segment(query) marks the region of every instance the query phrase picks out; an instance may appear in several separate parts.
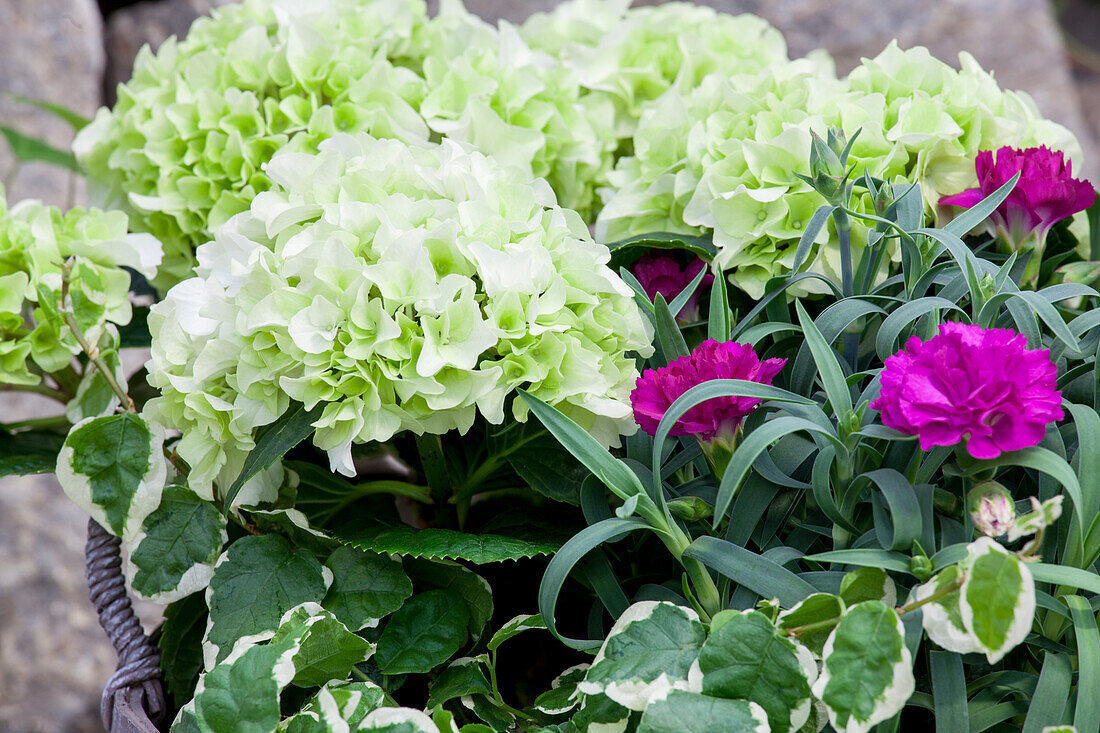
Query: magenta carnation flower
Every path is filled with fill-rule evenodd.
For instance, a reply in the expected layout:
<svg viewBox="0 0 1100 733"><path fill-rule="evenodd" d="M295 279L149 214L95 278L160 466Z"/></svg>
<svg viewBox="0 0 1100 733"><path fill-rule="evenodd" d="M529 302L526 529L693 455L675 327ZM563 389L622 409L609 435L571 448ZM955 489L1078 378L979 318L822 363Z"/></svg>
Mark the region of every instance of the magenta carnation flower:
<svg viewBox="0 0 1100 733"><path fill-rule="evenodd" d="M761 362L751 346L746 344L708 340L702 343L687 356L681 357L656 370L646 370L638 380L630 397L636 421L647 434L655 435L659 422L673 402L690 388L707 381L718 379L740 379L769 384L786 363L786 359L769 359ZM670 435L695 436L705 441L713 439L721 433L733 434L743 418L754 410L762 400L744 397L723 397L709 400L690 409L672 428Z"/></svg>
<svg viewBox="0 0 1100 733"><path fill-rule="evenodd" d="M1063 418L1060 393L1056 388L1057 371L1046 350L1028 350L1025 337L1007 329L989 329L956 323L944 323L938 335L925 342L913 336L903 350L888 358L882 371L880 396L869 406L880 411L882 422L895 430L919 437L922 450L966 442L970 454L977 459L992 459L1004 452L1034 446L1042 441L1048 424Z"/></svg>
<svg viewBox="0 0 1100 733"><path fill-rule="evenodd" d="M683 269L675 257L665 254L646 254L641 257L631 270L652 302L659 292L669 303L683 292L704 266L704 262L699 258L695 258ZM690 322L699 319L698 301L701 290L713 283L713 275L707 273L701 282L699 287L675 316L680 320Z"/></svg>
<svg viewBox="0 0 1100 733"><path fill-rule="evenodd" d="M1006 146L998 149L995 160L992 151L979 151L975 163L979 187L941 198L939 204L970 208L990 195L1020 171L1021 177L1012 192L990 218L1012 245L1017 246L1034 231L1041 244L1048 231L1055 223L1091 206L1096 199L1096 191L1088 181L1072 178L1072 161L1065 160L1062 151L1052 151L1046 147L1019 149Z"/></svg>

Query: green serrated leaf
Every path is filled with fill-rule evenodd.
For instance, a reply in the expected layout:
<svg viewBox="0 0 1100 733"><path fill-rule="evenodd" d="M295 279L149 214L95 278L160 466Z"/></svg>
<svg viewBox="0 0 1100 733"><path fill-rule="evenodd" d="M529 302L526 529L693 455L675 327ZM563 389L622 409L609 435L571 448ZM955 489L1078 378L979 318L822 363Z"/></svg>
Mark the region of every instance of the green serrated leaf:
<svg viewBox="0 0 1100 733"><path fill-rule="evenodd" d="M432 590L414 596L393 614L385 626L376 648L375 660L384 674L426 673L443 663L459 649L466 637L469 617L466 607L458 593L448 590Z"/></svg>
<svg viewBox="0 0 1100 733"><path fill-rule="evenodd" d="M136 536L144 519L158 506L167 473L167 463L162 454L163 432L152 428L138 415L129 412L115 415L86 419L72 428L57 459L57 479L68 496L105 528L129 542Z"/></svg>
<svg viewBox="0 0 1100 733"><path fill-rule="evenodd" d="M702 693L715 697L754 702L764 710L772 733L783 733L800 728L809 717L811 702L809 682L804 666L817 670L812 658L800 660L795 644L778 634L774 625L761 612L749 611L731 616L705 641L699 656L699 664L702 675Z"/></svg>
<svg viewBox="0 0 1100 733"><path fill-rule="evenodd" d="M177 706L182 706L192 699L198 678L203 668L202 642L208 616L205 599L201 593L195 593L181 600L171 603L166 607L158 645L161 652L161 666L167 690Z"/></svg>
<svg viewBox="0 0 1100 733"><path fill-rule="evenodd" d="M696 613L688 608L664 601L643 601L630 606L616 621L578 689L585 695L603 694L629 709L640 711L653 699L678 686L685 686L707 634Z"/></svg>
<svg viewBox="0 0 1100 733"><path fill-rule="evenodd" d="M207 632L206 664L208 669L216 662L224 659L238 638L276 630L284 613L304 602L320 602L328 590L322 566L308 550L295 550L284 538L277 535L249 535L232 543L217 564L207 592L211 623Z"/></svg>
<svg viewBox="0 0 1100 733"><path fill-rule="evenodd" d="M325 564L333 573L333 580L323 604L329 610L343 623L353 630L357 631L376 624L378 620L395 611L412 595L413 587L400 562L379 554L363 552L350 547L340 547L332 553Z"/></svg>
<svg viewBox="0 0 1100 733"><path fill-rule="evenodd" d="M320 416L324 406L320 404L307 411L303 404L295 402L273 423L257 430L255 437L255 446L244 462L241 472L225 494L224 505L226 513L233 507L233 503L240 490L249 479L272 465L292 448L313 434L314 430L313 424Z"/></svg>
<svg viewBox="0 0 1100 733"><path fill-rule="evenodd" d="M338 530L338 538L345 543L366 551L432 559L459 559L481 564L515 560L543 555L551 555L561 546L557 541L549 540L540 542L497 534L475 534L440 528L417 529L406 526L394 527L370 527L354 528L344 527Z"/></svg>
<svg viewBox="0 0 1100 733"><path fill-rule="evenodd" d="M0 477L12 475L29 475L53 472L56 468L58 455L64 442L64 436L45 431L23 431L12 434L0 431Z"/></svg>
<svg viewBox="0 0 1100 733"><path fill-rule="evenodd" d="M830 625L798 634L797 641L819 656L829 635L843 616L846 606L838 596L824 593L816 593L809 596L788 610L780 613L777 624L778 628L785 631L814 624L821 624L828 621L834 622Z"/></svg>
<svg viewBox="0 0 1100 733"><path fill-rule="evenodd" d="M759 706L746 700L725 699L681 690L673 690L665 697L656 701L647 707L638 728L638 733L767 733L769 729L767 717Z"/></svg>
<svg viewBox="0 0 1100 733"><path fill-rule="evenodd" d="M904 628L895 610L880 601L866 601L851 608L831 634L824 648L822 673L812 687L813 694L826 705L831 723L838 733L864 733L878 723L892 718L904 705L915 689L910 653L905 645Z"/></svg>
<svg viewBox="0 0 1100 733"><path fill-rule="evenodd" d="M464 657L456 660L441 671L432 685L426 706L430 710L452 699L478 694L491 695L492 690L483 658Z"/></svg>
<svg viewBox="0 0 1100 733"><path fill-rule="evenodd" d="M130 550L127 569L131 587L138 595L154 602L164 604L180 599L206 587L214 573L214 566L228 537L225 519L212 504L203 500L185 486L173 484L165 488L160 504L146 519Z"/></svg>
<svg viewBox="0 0 1100 733"><path fill-rule="evenodd" d="M853 606L863 601L872 600L879 600L890 606L895 606L897 602L897 593L895 584L885 571L880 568L867 566L859 568L846 574L841 583L840 596L846 606Z"/></svg>

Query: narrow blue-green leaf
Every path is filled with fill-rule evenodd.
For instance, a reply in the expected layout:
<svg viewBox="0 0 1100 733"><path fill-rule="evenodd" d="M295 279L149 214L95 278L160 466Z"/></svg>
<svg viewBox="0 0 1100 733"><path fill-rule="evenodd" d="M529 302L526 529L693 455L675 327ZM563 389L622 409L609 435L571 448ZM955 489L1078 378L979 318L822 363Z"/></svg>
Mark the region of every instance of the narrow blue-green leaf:
<svg viewBox="0 0 1100 733"><path fill-rule="evenodd" d="M578 460L583 464L620 498L625 501L635 494L645 492L637 477L627 466L613 456L589 434L573 421L540 399L521 389L519 393L532 412L555 438Z"/></svg>
<svg viewBox="0 0 1100 733"><path fill-rule="evenodd" d="M1100 594L1100 575L1090 571L1066 566L1038 562L1029 564L1028 567L1035 581L1057 585L1066 585L1095 594Z"/></svg>
<svg viewBox="0 0 1100 733"><path fill-rule="evenodd" d="M90 119L63 105L11 92L4 92L5 95L20 103L28 105L49 113L71 126L75 132L90 124Z"/></svg>
<svg viewBox="0 0 1100 733"><path fill-rule="evenodd" d="M779 417L763 424L745 436L731 457L719 486L715 504L713 527L716 528L724 517L737 490L751 469L757 457L773 443L785 435L803 430L821 436L836 446L838 451L845 451L844 447L835 434L808 420L796 417Z"/></svg>
<svg viewBox="0 0 1100 733"><path fill-rule="evenodd" d="M735 544L711 536L702 536L695 540L682 554L686 557L697 559L705 565L766 599L778 598L782 607L789 608L815 592L816 588L782 566Z"/></svg>
<svg viewBox="0 0 1100 733"><path fill-rule="evenodd" d="M654 308L657 339L665 358L669 362L689 354L688 347L671 311L662 294L658 293L654 299Z"/></svg>
<svg viewBox="0 0 1100 733"><path fill-rule="evenodd" d="M933 569L937 572L948 566L957 564L965 559L968 554L968 543L960 543L945 547L933 555L932 559L933 563Z"/></svg>
<svg viewBox="0 0 1100 733"><path fill-rule="evenodd" d="M903 330L918 319L939 309L956 311L965 314L964 310L951 301L940 297L930 296L907 302L900 306L889 315L880 326L876 338L876 350L880 358L884 359L894 354L898 348L898 340Z"/></svg>
<svg viewBox="0 0 1100 733"><path fill-rule="evenodd" d="M880 532L879 540L884 546L889 544L889 549L895 551L907 551L912 545L913 541L918 539L922 532L922 521L920 507L913 487L903 475L894 469L882 468L862 475L878 487L888 504L892 521L890 537L883 536Z"/></svg>
<svg viewBox="0 0 1100 733"><path fill-rule="evenodd" d="M550 632L570 648L585 650L598 648L603 642L599 639L585 640L566 637L558 633L555 616L556 606L561 589L573 568L593 549L604 543L619 539L633 531L650 528L644 521L634 517L625 519L617 518L607 519L586 528L566 542L554 556L548 565L541 581L538 596L540 614Z"/></svg>
<svg viewBox="0 0 1100 733"><path fill-rule="evenodd" d="M668 304L669 310L674 316L678 316L680 312L686 304L695 294L704 278L710 270L704 266L699 271L689 284Z"/></svg>
<svg viewBox="0 0 1100 733"><path fill-rule="evenodd" d="M271 466L291 449L313 434L315 429L313 424L321 415L323 408L320 404L307 411L302 403L294 402L284 414L273 423L258 430L255 437L255 446L245 460L241 472L224 496L223 512L228 514L238 493L245 483L257 474Z"/></svg>
<svg viewBox="0 0 1100 733"><path fill-rule="evenodd" d="M827 396L833 407L834 414L845 415L853 409L851 393L846 383L843 370L831 345L827 343L816 325L806 312L800 301L795 300L795 304L799 321L802 326L807 345L811 352Z"/></svg>
<svg viewBox="0 0 1100 733"><path fill-rule="evenodd" d="M969 712L967 704L966 680L960 655L952 652L933 650L929 654L930 672L936 711L936 733L952 733L969 728Z"/></svg>
<svg viewBox="0 0 1100 733"><path fill-rule="evenodd" d="M1068 698L1072 688L1073 669L1068 655L1054 653L1048 651L1045 656L1037 685L1021 733L1042 733L1044 727L1061 723Z"/></svg>
<svg viewBox="0 0 1100 733"><path fill-rule="evenodd" d="M814 213L802 233L797 247L794 261L791 268L791 273L797 273L808 256L816 238L834 211L836 207L828 205L821 205Z"/></svg>
<svg viewBox="0 0 1100 733"><path fill-rule="evenodd" d="M723 343L730 340L732 327L725 273L719 270L711 287L709 308L708 327L708 338Z"/></svg>
<svg viewBox="0 0 1100 733"><path fill-rule="evenodd" d="M837 298L843 297L842 293L830 279L820 274L807 272L792 276L777 287L767 291L757 304L738 322L731 335L731 340L737 340L740 333L751 326L756 318L762 314L770 303L777 298L785 295L788 289L799 282L809 279L818 280L827 286L832 294Z"/></svg>
<svg viewBox="0 0 1100 733"><path fill-rule="evenodd" d="M39 161L64 168L76 172L80 172L72 153L61 150L52 146L44 141L23 133L7 125L0 125L0 134L4 137L13 156L17 160L23 162Z"/></svg>
<svg viewBox="0 0 1100 733"><path fill-rule="evenodd" d="M826 562L869 567L877 567L886 570L909 574L910 570L909 558L900 553L878 549L864 548L829 551L805 556L805 559L820 562Z"/></svg>
<svg viewBox="0 0 1100 733"><path fill-rule="evenodd" d="M1011 193L1020 177L1020 173L1016 173L1012 178L983 200L974 206L961 213L945 226L942 230L961 237L986 220Z"/></svg>
<svg viewBox="0 0 1100 733"><path fill-rule="evenodd" d="M739 337L739 342L755 346L757 344L766 337L779 333L790 332L796 333L801 331L800 327L792 324L766 322L750 328L743 332Z"/></svg>
<svg viewBox="0 0 1100 733"><path fill-rule="evenodd" d="M1078 693L1073 723L1078 733L1098 733L1100 729L1100 705L1096 705L1095 692L1100 689L1100 631L1097 627L1096 617L1087 600L1080 596L1072 595L1064 598L1071 611L1075 632L1077 651L1078 681L1077 685Z"/></svg>

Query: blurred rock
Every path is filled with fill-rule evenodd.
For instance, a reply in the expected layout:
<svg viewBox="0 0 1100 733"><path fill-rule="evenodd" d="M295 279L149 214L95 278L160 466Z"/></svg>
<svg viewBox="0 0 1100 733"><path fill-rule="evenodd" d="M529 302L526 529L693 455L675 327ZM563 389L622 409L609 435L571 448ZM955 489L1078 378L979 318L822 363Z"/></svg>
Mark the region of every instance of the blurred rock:
<svg viewBox="0 0 1100 733"><path fill-rule="evenodd" d="M108 18L105 33L105 45L107 56L105 86L106 104L114 104L117 85L128 80L131 76L134 60L141 47L148 44L155 50L170 36L184 37L195 19L235 0L160 0L142 2L115 11Z"/></svg>
<svg viewBox="0 0 1100 733"><path fill-rule="evenodd" d="M61 104L85 116L91 116L101 101L101 82L104 63L101 17L94 0L3 0L0 4L0 93L0 123L47 141L56 147L68 150L74 134L68 124L47 113L13 100L11 93ZM60 167L34 162L13 169L13 159L6 144L0 139L0 176L8 188L7 197L10 203L25 198L36 198L65 207L80 202L84 188L77 176Z"/></svg>

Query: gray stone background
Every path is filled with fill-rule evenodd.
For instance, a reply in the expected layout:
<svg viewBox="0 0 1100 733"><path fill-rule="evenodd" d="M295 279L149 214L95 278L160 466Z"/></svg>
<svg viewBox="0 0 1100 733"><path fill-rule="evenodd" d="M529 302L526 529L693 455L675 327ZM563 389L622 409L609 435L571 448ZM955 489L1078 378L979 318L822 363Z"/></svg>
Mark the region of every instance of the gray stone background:
<svg viewBox="0 0 1100 733"><path fill-rule="evenodd" d="M785 32L793 56L824 46L836 57L842 73L853 67L862 56L874 56L894 36L905 46L924 44L943 60L954 62L960 49L970 50L984 67L994 70L1002 86L1029 91L1045 114L1071 128L1081 138L1088 159L1084 173L1096 177L1100 172L1095 141L1100 138L1100 1L1081 0L947 0L709 0L709 4L729 12L755 12ZM86 517L64 497L52 477L0 478L0 733L78 733L101 730L98 720L99 692L116 661L88 603L81 567ZM65 124L9 99L7 92L59 102L89 116L110 97L115 84L128 78L136 51L146 42L157 45L170 35L184 35L194 17L230 0L165 0L141 3L112 13L105 23L94 0L0 0L0 122L45 138L63 148L72 141ZM15 171L5 146L0 141L0 176L8 185L8 201L34 197L62 207L82 203L83 185L76 177L52 167L28 164ZM466 0L470 8L487 19L520 21L532 12L553 7L555 0ZM4 422L56 413L56 409L42 399L0 395L0 413ZM156 624L158 609L144 605L139 610L148 627Z"/></svg>

